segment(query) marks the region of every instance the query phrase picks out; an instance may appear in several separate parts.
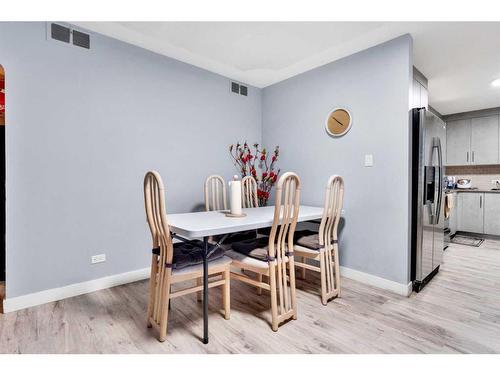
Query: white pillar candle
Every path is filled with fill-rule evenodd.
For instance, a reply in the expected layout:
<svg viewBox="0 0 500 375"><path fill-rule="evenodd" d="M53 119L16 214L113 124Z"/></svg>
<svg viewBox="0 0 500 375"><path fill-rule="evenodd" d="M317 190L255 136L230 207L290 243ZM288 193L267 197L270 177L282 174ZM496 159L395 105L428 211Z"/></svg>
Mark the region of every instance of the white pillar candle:
<svg viewBox="0 0 500 375"><path fill-rule="evenodd" d="M232 178L234 179L228 183L230 192L230 213L234 215L242 215L241 187L241 182L236 175Z"/></svg>

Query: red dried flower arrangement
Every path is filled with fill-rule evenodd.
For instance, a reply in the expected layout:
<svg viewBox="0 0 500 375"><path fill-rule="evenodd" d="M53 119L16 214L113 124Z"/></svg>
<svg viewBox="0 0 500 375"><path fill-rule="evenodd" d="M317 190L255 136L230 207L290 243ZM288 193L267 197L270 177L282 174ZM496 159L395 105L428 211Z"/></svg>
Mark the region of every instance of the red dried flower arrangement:
<svg viewBox="0 0 500 375"><path fill-rule="evenodd" d="M229 150L234 164L239 170L242 177L250 175L256 179L257 185L257 195L260 206L266 206L269 198L271 190L278 178L281 169L276 169L275 163L277 162L279 155L279 146L277 146L269 158L269 154L265 148L260 149L258 143L253 144L253 149L246 143L242 144L238 143L234 145L230 145ZM260 171L260 177L257 172L257 166Z"/></svg>

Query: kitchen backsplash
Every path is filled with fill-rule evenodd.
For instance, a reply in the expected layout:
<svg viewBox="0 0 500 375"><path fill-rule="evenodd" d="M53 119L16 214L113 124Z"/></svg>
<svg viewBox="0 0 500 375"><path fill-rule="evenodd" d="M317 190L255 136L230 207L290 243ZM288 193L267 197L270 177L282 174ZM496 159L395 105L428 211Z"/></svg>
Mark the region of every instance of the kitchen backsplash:
<svg viewBox="0 0 500 375"><path fill-rule="evenodd" d="M445 167L445 175L450 176L454 176L458 179L463 178L471 179L472 186L482 190L488 190L495 187L491 180L500 179L500 165L483 165L479 166L478 165L474 166L449 166Z"/></svg>
<svg viewBox="0 0 500 375"><path fill-rule="evenodd" d="M450 176L461 175L498 175L500 178L500 165L472 165L468 166L445 166L445 174Z"/></svg>

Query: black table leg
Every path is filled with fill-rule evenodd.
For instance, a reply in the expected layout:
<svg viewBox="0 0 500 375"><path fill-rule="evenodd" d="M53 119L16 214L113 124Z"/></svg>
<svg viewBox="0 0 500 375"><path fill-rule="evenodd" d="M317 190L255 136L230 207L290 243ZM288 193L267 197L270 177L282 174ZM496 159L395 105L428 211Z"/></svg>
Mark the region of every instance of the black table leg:
<svg viewBox="0 0 500 375"><path fill-rule="evenodd" d="M207 258L208 252L208 237L204 237L203 242L204 242L203 261L203 286L204 284L203 293L203 320L204 324L203 343L207 345L209 340L208 337L208 262Z"/></svg>

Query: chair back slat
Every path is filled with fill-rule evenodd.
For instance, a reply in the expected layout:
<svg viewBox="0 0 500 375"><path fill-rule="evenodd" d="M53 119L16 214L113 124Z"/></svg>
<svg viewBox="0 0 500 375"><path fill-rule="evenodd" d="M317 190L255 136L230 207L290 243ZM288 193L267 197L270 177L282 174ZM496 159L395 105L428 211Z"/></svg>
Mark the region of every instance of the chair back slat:
<svg viewBox="0 0 500 375"><path fill-rule="evenodd" d="M216 175L211 175L206 179L204 187L205 201L205 207L206 211L227 210L227 196L225 182L222 176Z"/></svg>
<svg viewBox="0 0 500 375"><path fill-rule="evenodd" d="M246 176L241 180L242 196L242 208L251 208L258 207L257 186L257 182L253 176Z"/></svg>
<svg viewBox="0 0 500 375"><path fill-rule="evenodd" d="M324 209L319 231L319 237L320 245L325 245L332 244L334 240L338 240L338 226L340 219L343 205L344 185L343 177L336 175L332 175L329 179L326 187Z"/></svg>
<svg viewBox="0 0 500 375"><path fill-rule="evenodd" d="M277 184L274 217L269 239L269 257L276 260L278 292L280 314L284 314L292 310L296 310L295 291L295 273L292 253L294 248L293 239L298 217L300 202L300 179L295 173L287 172L281 176ZM289 265L287 268L287 261Z"/></svg>
<svg viewBox="0 0 500 375"><path fill-rule="evenodd" d="M152 235L152 248L159 248L159 254L153 256L150 286L150 302L148 305L148 319L151 318L159 324L162 315L168 303L163 300L164 290L169 282L171 275L171 268L164 265L172 263L173 255L173 246L167 219L165 205L165 189L160 174L155 171L150 171L146 173L144 180L144 189L145 209L147 221Z"/></svg>
<svg viewBox="0 0 500 375"><path fill-rule="evenodd" d="M341 215L343 205L344 183L342 176L334 175L329 178L326 188L323 216L320 224L319 233L319 244L326 249L322 255L324 257L325 271L326 293L340 293L340 283L338 259L338 227Z"/></svg>

